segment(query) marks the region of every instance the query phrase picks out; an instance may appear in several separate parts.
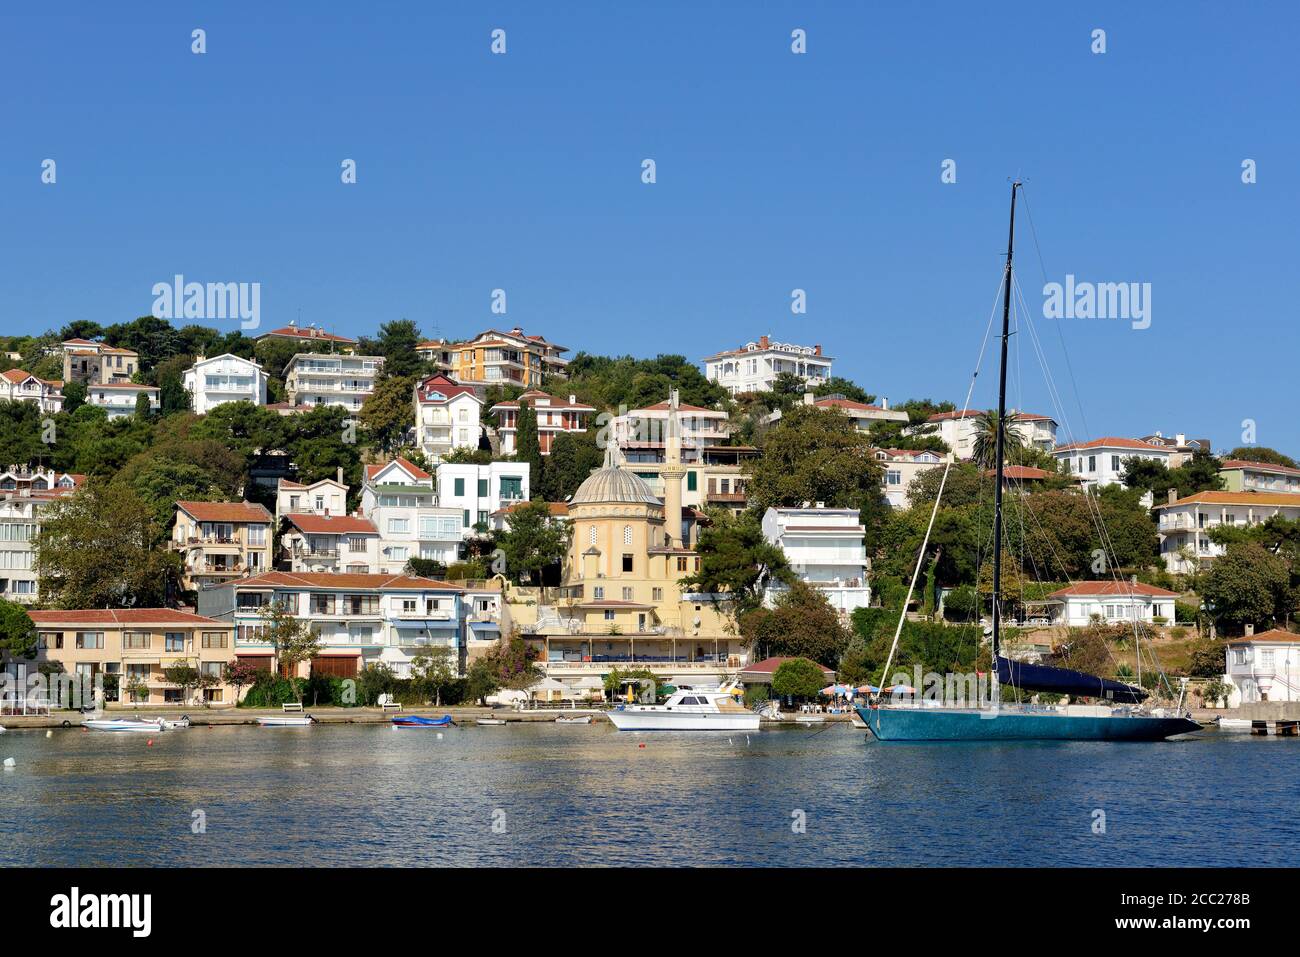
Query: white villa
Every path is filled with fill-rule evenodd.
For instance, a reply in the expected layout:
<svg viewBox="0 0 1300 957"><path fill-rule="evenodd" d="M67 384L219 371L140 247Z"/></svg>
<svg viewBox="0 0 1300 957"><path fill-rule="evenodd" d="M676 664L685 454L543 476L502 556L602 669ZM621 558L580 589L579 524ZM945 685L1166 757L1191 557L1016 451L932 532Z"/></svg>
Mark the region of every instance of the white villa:
<svg viewBox="0 0 1300 957"><path fill-rule="evenodd" d="M1167 623L1174 622L1176 592L1137 582L1112 580L1079 582L1052 593L1049 597L1054 606L1052 617L1055 623L1075 627L1089 625L1097 615L1105 623L1123 623L1135 621L1151 624L1158 618Z"/></svg>
<svg viewBox="0 0 1300 957"><path fill-rule="evenodd" d="M967 410L964 415L959 411L937 413L929 417L925 423L904 430L907 435L938 435L958 460L968 460L972 457L977 433L977 423L981 414L979 410ZM1007 411L1007 432L1017 434L1024 444L1049 452L1056 446L1057 424L1050 416L1011 409Z"/></svg>
<svg viewBox="0 0 1300 957"><path fill-rule="evenodd" d="M438 506L433 476L403 458L399 457L383 465L367 465L362 489L359 513L372 521L380 534L378 571L396 574L402 572L410 558L434 560L446 565L456 562L462 537L463 514L460 509Z"/></svg>
<svg viewBox="0 0 1300 957"><path fill-rule="evenodd" d="M383 357L344 354L300 353L291 358L284 371L287 396L291 404L312 408L322 405L334 405L354 413L359 411L366 400L374 391L375 380L383 365Z"/></svg>
<svg viewBox="0 0 1300 957"><path fill-rule="evenodd" d="M790 373L802 379L809 388L821 385L831 377L832 358L823 354L821 345L806 346L772 341L768 335L762 335L757 342L746 343L743 347L714 354L702 360L706 378L723 386L733 395L772 390L780 373Z"/></svg>
<svg viewBox="0 0 1300 957"><path fill-rule="evenodd" d="M1226 670L1222 680L1231 687L1228 703L1233 708L1246 704L1264 701L1300 701L1300 635L1279 629L1274 629L1255 635L1248 634L1245 638L1227 641Z"/></svg>
<svg viewBox="0 0 1300 957"><path fill-rule="evenodd" d="M488 464L456 463L443 463L437 467L437 504L444 509L454 509L461 514L461 538L469 538L475 535L474 526L480 523L490 527L492 514L503 508L530 498L530 467L528 462L499 461Z"/></svg>
<svg viewBox="0 0 1300 957"><path fill-rule="evenodd" d="M1202 564L1223 554L1225 547L1209 539L1209 531L1219 525L1249 526L1262 523L1275 516L1294 521L1300 517L1300 495L1286 493L1205 491L1155 507L1159 515L1160 550L1167 570L1172 573L1187 573Z"/></svg>
<svg viewBox="0 0 1300 957"><path fill-rule="evenodd" d="M45 380L22 370L14 369L0 373L0 400L21 401L35 404L41 412L55 413L61 411L64 402L62 392L63 382L59 380Z"/></svg>
<svg viewBox="0 0 1300 957"><path fill-rule="evenodd" d="M1086 442L1061 445L1051 452L1065 472L1078 478L1086 489L1109 485L1123 484L1124 476L1123 460L1135 457L1153 460L1168 466L1172 453L1169 449L1137 440L1117 437L1105 437Z"/></svg>
<svg viewBox="0 0 1300 957"><path fill-rule="evenodd" d="M923 472L943 464L945 457L931 450L874 449L873 454L883 465L882 490L891 508L904 509L910 507L909 487L912 481Z"/></svg>
<svg viewBox="0 0 1300 957"><path fill-rule="evenodd" d="M676 423L677 437L680 441L682 463L700 462L704 450L728 443L731 433L728 415L725 411L679 403ZM627 455L633 451L646 449L663 450L666 446L670 417L670 401L663 401L650 406L629 411L610 420L609 429L618 448Z"/></svg>
<svg viewBox="0 0 1300 957"><path fill-rule="evenodd" d="M516 400L497 403L488 411L497 418L496 432L500 437L500 450L503 455L514 455L519 411L522 403L531 406L536 411L539 445L542 455L549 455L556 436L564 432L585 432L591 415L597 410L592 406L578 402L575 395L570 394L566 400L535 389L522 393Z"/></svg>
<svg viewBox="0 0 1300 957"><path fill-rule="evenodd" d="M190 392L193 410L202 415L225 402L247 401L257 405L266 405L268 376L258 363L228 353L210 358L196 357L195 364L184 373L183 381L185 389Z"/></svg>
<svg viewBox="0 0 1300 957"><path fill-rule="evenodd" d="M874 423L882 421L909 422L909 417L906 412L891 410L887 399L881 399L879 405L872 405L848 399L842 395L838 394L816 397L810 392L803 395L803 404L826 410L836 409L852 420L858 431L868 431ZM773 423L780 422L783 412L778 408L769 417L768 421Z"/></svg>
<svg viewBox="0 0 1300 957"><path fill-rule="evenodd" d="M820 590L843 617L855 609L869 605L870 591L867 579L868 564L864 546L864 532L857 510L817 506L802 508L768 508L762 519L763 532L767 541L781 548L797 577ZM770 605L779 594L780 588L771 588L765 598Z"/></svg>
<svg viewBox="0 0 1300 957"><path fill-rule="evenodd" d="M151 412L157 412L160 407L160 390L157 386L129 383L113 383L109 384L87 384L86 404L106 408L109 420L135 414L139 395L147 395Z"/></svg>
<svg viewBox="0 0 1300 957"><path fill-rule="evenodd" d="M431 462L438 462L455 448L478 448L482 402L473 388L459 384L445 374L439 373L417 383L414 390L415 428L415 444Z"/></svg>
<svg viewBox="0 0 1300 957"><path fill-rule="evenodd" d="M322 479L310 484L305 484L282 478L277 480L276 516L277 526L281 519L291 513L341 516L347 514L347 499L349 488L342 480L342 468L335 479Z"/></svg>

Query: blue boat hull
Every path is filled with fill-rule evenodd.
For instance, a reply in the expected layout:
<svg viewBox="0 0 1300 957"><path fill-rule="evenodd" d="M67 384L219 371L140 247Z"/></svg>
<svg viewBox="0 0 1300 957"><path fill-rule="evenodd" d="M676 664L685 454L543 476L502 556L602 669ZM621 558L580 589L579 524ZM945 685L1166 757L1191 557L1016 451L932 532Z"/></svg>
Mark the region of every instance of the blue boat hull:
<svg viewBox="0 0 1300 957"><path fill-rule="evenodd" d="M977 710L857 707L857 712L877 739L883 741L999 741L1022 740L1119 741L1154 741L1201 730L1200 725L1190 719L1146 716L1127 716L1105 717L1007 711L990 712Z"/></svg>
<svg viewBox="0 0 1300 957"><path fill-rule="evenodd" d="M399 727L450 727L454 722L449 714L439 718L429 718L421 716L399 716L391 719L393 725Z"/></svg>

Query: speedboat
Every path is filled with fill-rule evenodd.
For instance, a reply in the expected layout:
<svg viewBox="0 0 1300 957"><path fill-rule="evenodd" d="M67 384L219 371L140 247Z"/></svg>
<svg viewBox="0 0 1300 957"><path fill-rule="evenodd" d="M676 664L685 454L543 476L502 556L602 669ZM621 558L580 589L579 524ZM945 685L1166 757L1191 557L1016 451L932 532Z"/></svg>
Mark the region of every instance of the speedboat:
<svg viewBox="0 0 1300 957"><path fill-rule="evenodd" d="M504 725L507 723L505 719L488 717L490 718L480 718L476 719L476 724L493 726L500 725Z"/></svg>
<svg viewBox="0 0 1300 957"><path fill-rule="evenodd" d="M619 731L758 731L760 726L760 716L736 701L732 694L737 690L734 685L724 684L713 690L681 689L673 693L664 705L623 705L607 714L610 720Z"/></svg>
<svg viewBox="0 0 1300 957"><path fill-rule="evenodd" d="M100 718L96 719L87 719L82 722L82 726L94 731L119 732L134 732L157 733L164 730L162 719L141 719L137 718L125 719L113 719Z"/></svg>
<svg viewBox="0 0 1300 957"><path fill-rule="evenodd" d="M395 716L390 720L395 727L432 727L439 728L451 726L455 723L449 713L437 718L414 715Z"/></svg>
<svg viewBox="0 0 1300 957"><path fill-rule="evenodd" d="M554 722L562 724L590 724L592 720L592 715L588 714L584 715L571 715L573 716L563 715L557 716Z"/></svg>
<svg viewBox="0 0 1300 957"><path fill-rule="evenodd" d="M190 720L187 715L177 719L160 718L159 721L164 730L176 730L189 728L191 724Z"/></svg>
<svg viewBox="0 0 1300 957"><path fill-rule="evenodd" d="M259 725L267 727L296 727L309 726L314 722L314 718L308 714L297 715L291 714L262 716L256 719Z"/></svg>

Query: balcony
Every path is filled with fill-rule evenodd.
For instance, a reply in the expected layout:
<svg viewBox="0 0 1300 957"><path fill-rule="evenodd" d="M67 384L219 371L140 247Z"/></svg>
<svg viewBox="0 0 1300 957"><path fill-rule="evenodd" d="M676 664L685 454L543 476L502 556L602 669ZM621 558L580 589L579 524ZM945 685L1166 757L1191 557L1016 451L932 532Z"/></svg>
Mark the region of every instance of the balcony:
<svg viewBox="0 0 1300 957"><path fill-rule="evenodd" d="M232 563L223 565L202 565L195 568L190 571L191 576L206 576L210 577L221 576L236 576L243 575L248 568L242 563Z"/></svg>
<svg viewBox="0 0 1300 957"><path fill-rule="evenodd" d="M316 546L300 544L293 547L293 557L298 558L310 558L339 559L340 549L335 546Z"/></svg>

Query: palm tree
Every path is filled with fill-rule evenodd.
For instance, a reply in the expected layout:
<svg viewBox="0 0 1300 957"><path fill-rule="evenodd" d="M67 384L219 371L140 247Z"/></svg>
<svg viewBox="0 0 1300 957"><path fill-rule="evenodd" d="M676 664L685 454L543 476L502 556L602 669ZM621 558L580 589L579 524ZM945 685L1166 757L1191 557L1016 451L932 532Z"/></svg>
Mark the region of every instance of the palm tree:
<svg viewBox="0 0 1300 957"><path fill-rule="evenodd" d="M972 451L972 459L980 468L991 469L996 467L996 448L998 417L997 412L991 410L978 413L974 418L974 437ZM1014 425L1019 417L1014 413L1009 413L1005 416L1003 441L1004 447L1004 461L1012 461L1023 448L1024 438Z"/></svg>

